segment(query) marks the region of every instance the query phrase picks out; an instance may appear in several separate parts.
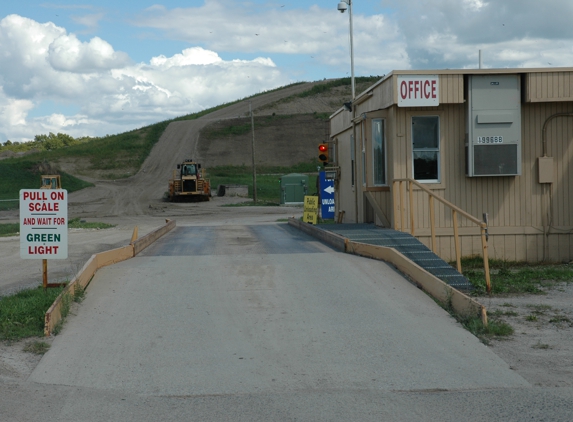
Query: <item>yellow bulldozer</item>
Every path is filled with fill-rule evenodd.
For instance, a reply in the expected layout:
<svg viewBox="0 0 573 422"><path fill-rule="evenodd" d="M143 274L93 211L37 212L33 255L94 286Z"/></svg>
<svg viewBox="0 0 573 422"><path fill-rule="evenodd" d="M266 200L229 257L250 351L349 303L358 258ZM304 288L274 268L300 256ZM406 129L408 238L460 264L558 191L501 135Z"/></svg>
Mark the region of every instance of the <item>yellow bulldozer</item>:
<svg viewBox="0 0 573 422"><path fill-rule="evenodd" d="M41 189L61 189L61 182L60 175L41 175Z"/></svg>
<svg viewBox="0 0 573 422"><path fill-rule="evenodd" d="M173 177L169 180L168 193L168 198L170 202L187 200L192 201L209 201L211 196L210 180L205 178L205 174L200 164L190 159L176 165L177 169L173 171Z"/></svg>

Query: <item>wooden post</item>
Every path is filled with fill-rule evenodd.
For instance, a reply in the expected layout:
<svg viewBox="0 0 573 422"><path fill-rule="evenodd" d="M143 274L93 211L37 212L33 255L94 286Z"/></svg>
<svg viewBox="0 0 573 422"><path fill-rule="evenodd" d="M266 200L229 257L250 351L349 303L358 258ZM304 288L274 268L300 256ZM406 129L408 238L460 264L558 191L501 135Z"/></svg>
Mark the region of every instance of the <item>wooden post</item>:
<svg viewBox="0 0 573 422"><path fill-rule="evenodd" d="M136 241L138 237L138 226L135 226L133 232L130 243L132 243Z"/></svg>
<svg viewBox="0 0 573 422"><path fill-rule="evenodd" d="M404 223L404 202L403 187L403 183L401 180L399 184L400 202L400 231L403 231Z"/></svg>
<svg viewBox="0 0 573 422"><path fill-rule="evenodd" d="M456 210L452 210L452 216L454 231L454 237L455 247L456 259L457 269L460 274L462 273L461 260L461 255L458 230L457 212Z"/></svg>
<svg viewBox="0 0 573 422"><path fill-rule="evenodd" d="M435 254L436 252L436 245L435 226L434 205L434 198L430 194L429 199L429 208L431 232L431 240L432 250Z"/></svg>
<svg viewBox="0 0 573 422"><path fill-rule="evenodd" d="M398 200L396 197L396 191L398 184L395 180L392 184L392 198L394 201L394 230L398 230Z"/></svg>
<svg viewBox="0 0 573 422"><path fill-rule="evenodd" d="M481 228L481 235L483 252L484 270L486 285L487 293L491 295L491 284L489 266L488 249L485 231L487 231L483 225Z"/></svg>
<svg viewBox="0 0 573 422"><path fill-rule="evenodd" d="M44 290L46 290L48 286L48 284L47 259L43 259L42 262L43 280L43 286Z"/></svg>
<svg viewBox="0 0 573 422"><path fill-rule="evenodd" d="M482 307L481 312L481 318L483 326L487 328L488 326L488 322L487 311L485 307Z"/></svg>
<svg viewBox="0 0 573 422"><path fill-rule="evenodd" d="M415 221L414 215L414 211L415 207L414 206L413 185L412 181L410 181L409 184L409 189L410 189L409 193L409 197L410 203L409 202L410 211L410 215L411 235L415 237L415 232L414 219Z"/></svg>

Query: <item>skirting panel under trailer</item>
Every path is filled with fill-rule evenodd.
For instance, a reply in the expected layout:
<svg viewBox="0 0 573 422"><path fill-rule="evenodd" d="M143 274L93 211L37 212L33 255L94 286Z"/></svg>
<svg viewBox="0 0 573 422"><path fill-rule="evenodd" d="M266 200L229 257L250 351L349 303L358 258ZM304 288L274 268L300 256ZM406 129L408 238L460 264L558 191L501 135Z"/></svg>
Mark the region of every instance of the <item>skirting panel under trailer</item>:
<svg viewBox="0 0 573 422"><path fill-rule="evenodd" d="M479 317L487 326L487 317L486 308L475 300L441 280L412 261L394 248L352 241L340 235L290 217L287 223L343 252L380 260L393 264L396 268L411 279L417 285L439 302L450 305L457 314L467 317Z"/></svg>

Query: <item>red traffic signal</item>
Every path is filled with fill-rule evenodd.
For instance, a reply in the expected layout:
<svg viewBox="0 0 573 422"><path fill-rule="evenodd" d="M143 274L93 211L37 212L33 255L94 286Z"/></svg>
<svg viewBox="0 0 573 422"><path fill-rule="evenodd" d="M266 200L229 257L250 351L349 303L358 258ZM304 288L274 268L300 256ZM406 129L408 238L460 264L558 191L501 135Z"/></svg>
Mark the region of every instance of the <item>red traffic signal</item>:
<svg viewBox="0 0 573 422"><path fill-rule="evenodd" d="M329 160L329 149L328 144L319 144L318 148L319 152L318 159L325 165L327 165Z"/></svg>

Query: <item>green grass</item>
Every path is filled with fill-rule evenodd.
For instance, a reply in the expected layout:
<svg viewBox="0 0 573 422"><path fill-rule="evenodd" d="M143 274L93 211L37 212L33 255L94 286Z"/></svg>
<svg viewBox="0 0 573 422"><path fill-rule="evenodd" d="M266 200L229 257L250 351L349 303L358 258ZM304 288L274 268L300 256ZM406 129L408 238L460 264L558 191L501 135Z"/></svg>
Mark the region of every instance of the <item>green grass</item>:
<svg viewBox="0 0 573 422"><path fill-rule="evenodd" d="M276 205L280 203L280 176L292 173L310 173L315 172L318 165L318 161L314 160L309 162L300 164L290 167L273 167L265 166L257 167L257 201L262 203L257 205ZM209 169L208 177L214 192L219 184L239 184L248 186L248 194L251 199L253 195L252 172L252 167L242 166L220 166ZM316 175L309 175L309 187L308 191L309 195L316 193ZM248 202L243 205L249 205Z"/></svg>
<svg viewBox="0 0 573 422"><path fill-rule="evenodd" d="M490 312L487 314L495 317L506 316L514 317L519 315L517 312L513 311L507 311L495 310L497 311Z"/></svg>
<svg viewBox="0 0 573 422"><path fill-rule="evenodd" d="M510 336L514 333L514 329L508 324L496 318L488 318L488 323L487 327L483 325L481 319L476 317L477 318L458 318L458 321L469 331L481 340L483 343L488 344L490 339L499 339Z"/></svg>
<svg viewBox="0 0 573 422"><path fill-rule="evenodd" d="M6 224L0 224L0 237L14 236L15 235L20 232L19 231L19 223L10 223Z"/></svg>
<svg viewBox="0 0 573 422"><path fill-rule="evenodd" d="M0 297L0 340L15 340L37 336L42 336L44 331L44 319L45 313L57 297L61 292L63 288L54 288L48 289L45 293L42 287L33 289L23 290L11 296Z"/></svg>
<svg viewBox="0 0 573 422"><path fill-rule="evenodd" d="M491 339L500 339L512 335L514 331L513 327L500 319L500 314L504 312L487 313L488 317L488 326L484 325L480 317L469 317L460 315L454 311L451 301L451 296L449 296L448 302L443 302L432 297L434 301L446 311L454 318L465 328L470 332L477 337L485 344L489 344Z"/></svg>
<svg viewBox="0 0 573 422"><path fill-rule="evenodd" d="M114 227L116 225L99 222L83 222L79 218L73 218L68 221L68 228L72 228L93 229L105 229Z"/></svg>
<svg viewBox="0 0 573 422"><path fill-rule="evenodd" d="M50 346L48 343L40 341L31 341L33 342L29 342L24 346L23 351L30 353L32 353L42 355L46 353L49 350Z"/></svg>
<svg viewBox="0 0 573 422"><path fill-rule="evenodd" d="M525 317L526 321L534 322L538 320L537 316L532 314Z"/></svg>
<svg viewBox="0 0 573 422"><path fill-rule="evenodd" d="M490 260L490 275L492 290L492 294L518 294L522 293L541 294L545 293L544 289L552 287L561 282L569 283L573 282L573 266L565 265L552 265L542 264L536 265L523 262L515 262L496 260ZM485 278L483 270L483 260L479 257L466 258L462 260L463 273L476 288L476 294L484 294L486 291Z"/></svg>
<svg viewBox="0 0 573 422"><path fill-rule="evenodd" d="M21 189L40 189L40 178L41 174L39 168L42 164L41 160L37 161L29 158L29 156L24 159L8 159L0 161L0 199L15 199L15 201L7 202L0 202L0 209L17 209L19 206L19 193ZM94 185L63 172L60 172L62 185L68 192L72 192Z"/></svg>
<svg viewBox="0 0 573 422"><path fill-rule="evenodd" d="M304 98L325 93L337 87L344 86L351 86L351 77L333 80L322 84L317 84L310 89L296 95L296 97ZM370 85L378 81L382 77L378 76L372 76L368 77L355 77L355 84L364 84L366 83Z"/></svg>
<svg viewBox="0 0 573 422"><path fill-rule="evenodd" d="M13 158L5 161L12 163L18 163L26 161L54 163L62 159L83 159L86 163L80 173L88 175L93 171L103 170L112 173L128 176L137 171L169 123L168 120L139 129L115 135L110 135L100 138L95 138L87 142L65 148L31 154L23 158ZM62 186L70 191L71 186L68 180L62 176ZM0 170L4 164L0 163Z"/></svg>

